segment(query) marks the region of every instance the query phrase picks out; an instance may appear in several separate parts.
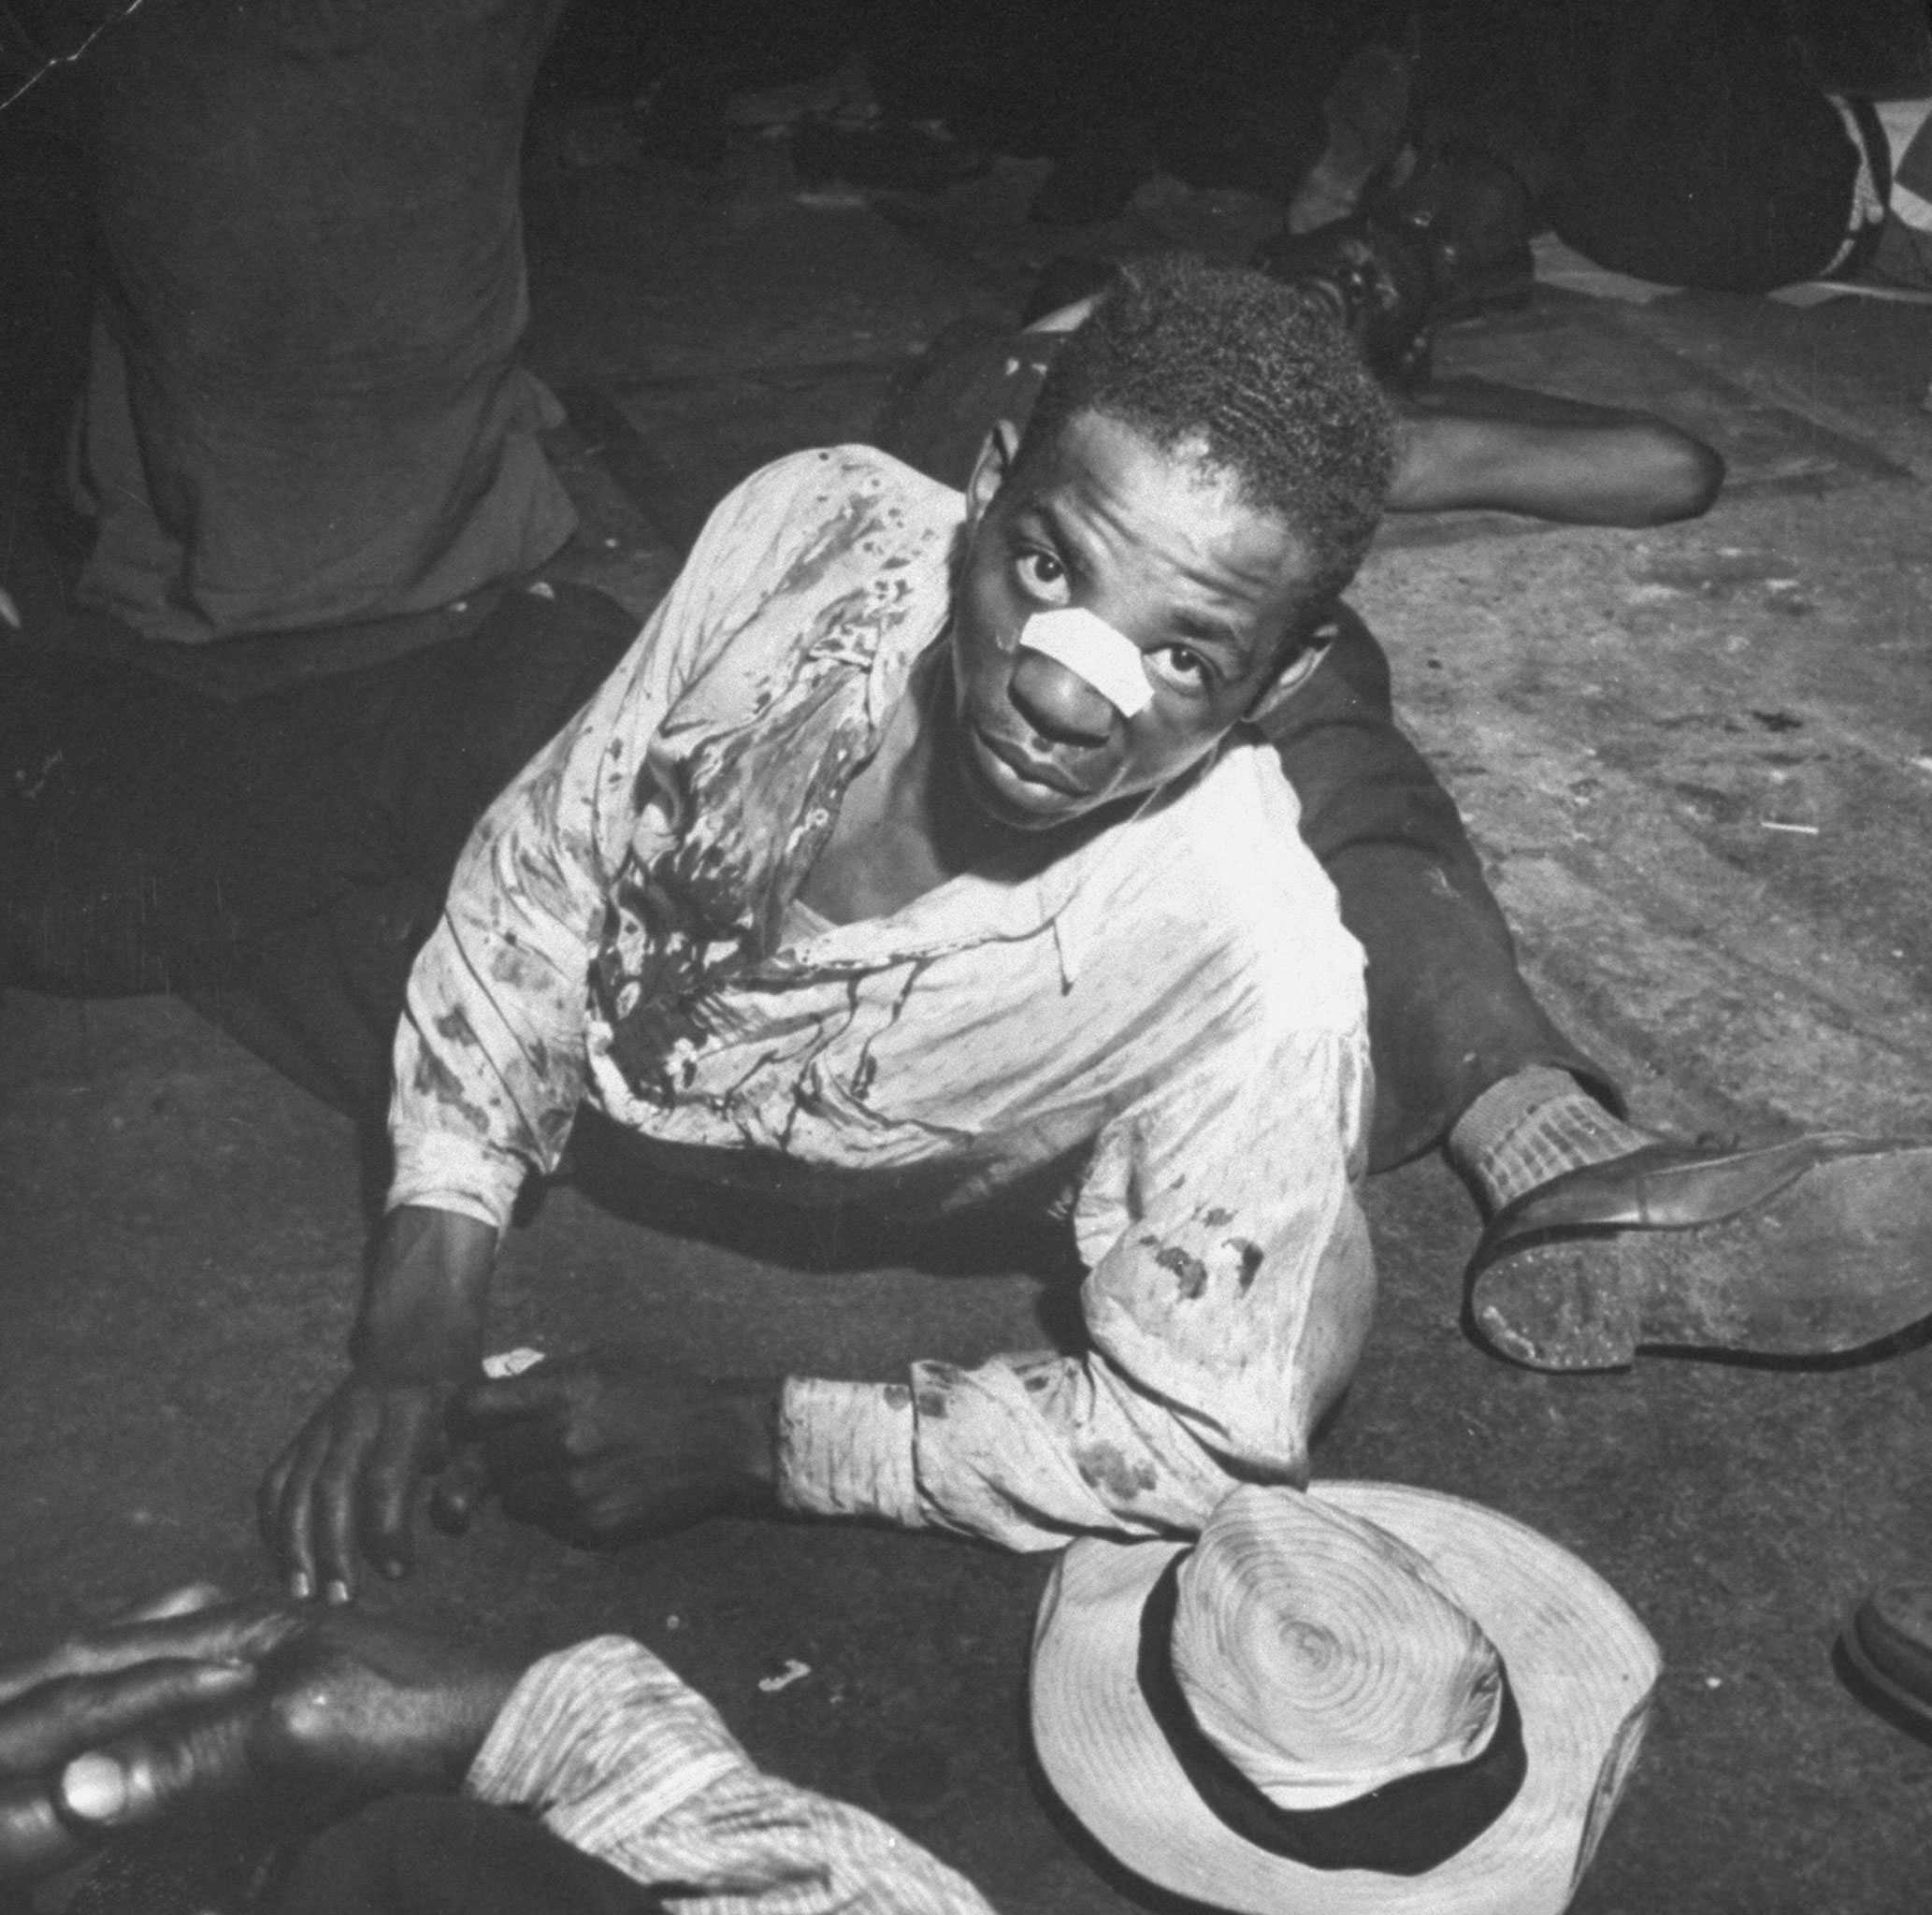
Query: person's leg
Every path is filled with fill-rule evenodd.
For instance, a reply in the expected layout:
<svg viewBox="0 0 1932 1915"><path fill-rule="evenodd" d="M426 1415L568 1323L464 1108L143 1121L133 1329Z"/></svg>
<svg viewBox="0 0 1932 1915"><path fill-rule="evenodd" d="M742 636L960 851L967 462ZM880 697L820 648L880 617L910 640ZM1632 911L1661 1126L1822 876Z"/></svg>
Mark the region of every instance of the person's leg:
<svg viewBox="0 0 1932 1915"><path fill-rule="evenodd" d="M1868 219L1857 202L1867 141L1824 88L1787 0L1701 0L1694 7L1665 0L1570 0L1563 67L1573 89L1556 148L1558 172L1547 203L1550 223L1562 238L1604 266L1661 283L1752 293L1832 272Z"/></svg>
<svg viewBox="0 0 1932 1915"><path fill-rule="evenodd" d="M1336 886L1344 921L1368 952L1369 1018L1377 1090L1370 1168L1389 1168L1448 1142L1459 1118L1488 1091L1519 1072L1538 1068L1564 1074L1569 1091L1587 1084L1592 1106L1621 1112L1622 1097L1609 1078L1577 1048L1536 1001L1516 963L1513 941L1451 798L1392 718L1389 661L1359 616L1344 607L1330 652L1302 691L1283 707L1268 733L1302 804L1302 833Z"/></svg>
<svg viewBox="0 0 1932 1915"><path fill-rule="evenodd" d="M1495 167L1521 182L1524 198L1514 217L1524 236L1546 225L1598 264L1655 281L1717 290L1756 291L1840 269L1855 246L1876 243L1868 134L1826 92L1831 83L1812 55L1790 0L1422 0L1418 78L1419 123L1423 144L1443 157L1438 194L1449 216L1492 189Z"/></svg>
<svg viewBox="0 0 1932 1915"><path fill-rule="evenodd" d="M322 1833L300 1853L273 1903L274 1915L658 1915L664 1903L608 1864L578 1850L524 1814L456 1797L405 1795L379 1802Z"/></svg>
<svg viewBox="0 0 1932 1915"><path fill-rule="evenodd" d="M388 1053L414 952L434 924L453 866L473 823L499 789L584 701L634 638L637 620L610 598L577 586L509 591L472 633L392 662L230 708L131 669L0 647L0 952L7 982L54 994L101 996L172 990L188 998L277 1067L379 1133L387 1098Z"/></svg>
<svg viewBox="0 0 1932 1915"><path fill-rule="evenodd" d="M1742 1148L1676 1143L1624 1121L1620 1089L1547 1015L1517 967L1511 938L1449 796L1391 720L1388 663L1362 622L1346 612L1331 655L1273 729L1284 768L1304 803L1303 831L1336 886L1343 917L1367 952L1370 1032L1378 1089L1370 1166L1380 1170L1440 1143L1491 1219L1468 1268L1472 1323L1498 1351L1535 1368L1593 1369L1622 1366L1645 1345L1804 1357L1857 1347L1919 1321L1930 1303L1922 1263L1932 1244L1932 1151L1844 1137L1809 1137Z"/></svg>

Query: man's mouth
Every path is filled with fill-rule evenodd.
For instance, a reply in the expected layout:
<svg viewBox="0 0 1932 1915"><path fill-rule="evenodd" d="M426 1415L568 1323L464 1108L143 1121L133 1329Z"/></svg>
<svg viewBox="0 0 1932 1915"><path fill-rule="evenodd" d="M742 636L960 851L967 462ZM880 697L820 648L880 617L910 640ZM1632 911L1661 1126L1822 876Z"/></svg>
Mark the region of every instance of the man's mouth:
<svg viewBox="0 0 1932 1915"><path fill-rule="evenodd" d="M1086 788L1047 759L1041 758L1011 741L973 727L972 735L974 750L998 788L1022 787L1018 795L1031 795L1034 803L1043 802L1045 793L1079 799L1087 795Z"/></svg>

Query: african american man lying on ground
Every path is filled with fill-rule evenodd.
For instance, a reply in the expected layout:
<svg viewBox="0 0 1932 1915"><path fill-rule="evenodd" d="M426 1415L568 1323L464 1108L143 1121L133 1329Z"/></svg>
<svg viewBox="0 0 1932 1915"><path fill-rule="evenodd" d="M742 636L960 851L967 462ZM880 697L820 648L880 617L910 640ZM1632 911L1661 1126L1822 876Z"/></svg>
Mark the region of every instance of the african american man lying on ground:
<svg viewBox="0 0 1932 1915"><path fill-rule="evenodd" d="M1022 444L997 436L962 497L865 448L800 454L758 472L719 506L673 588L615 674L483 818L413 975L396 1048L390 1209L354 1340L354 1370L274 1466L263 1489L263 1523L297 1593L353 1593L354 1544L387 1569L406 1562L411 1503L448 1416L495 1451L505 1507L568 1532L632 1534L733 1505L880 1517L1043 1548L1082 1532L1190 1531L1236 1478L1304 1479L1310 1432L1348 1378L1370 1319L1375 1277L1356 1195L1371 1099L1360 955L1295 828L1295 800L1270 751L1235 728L1291 697L1377 522L1391 455L1386 404L1320 304L1253 276L1166 263L1134 277L1063 355ZM553 1168L585 1100L676 1164L815 1199L931 1211L1063 1173L1086 1276L1086 1353L916 1365L910 1385L631 1377L614 1405L586 1386L570 1414L625 1419L629 1467L592 1485L521 1425L559 1389L553 1374L474 1389L495 1248L525 1176Z"/></svg>

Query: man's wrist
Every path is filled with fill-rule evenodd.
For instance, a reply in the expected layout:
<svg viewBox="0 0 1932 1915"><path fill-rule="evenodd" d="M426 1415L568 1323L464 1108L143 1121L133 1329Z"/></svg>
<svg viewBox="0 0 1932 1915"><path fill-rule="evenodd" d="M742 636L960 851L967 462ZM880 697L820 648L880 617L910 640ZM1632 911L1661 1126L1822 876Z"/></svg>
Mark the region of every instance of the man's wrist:
<svg viewBox="0 0 1932 1915"><path fill-rule="evenodd" d="M354 1369L370 1381L392 1384L457 1382L475 1375L483 1354L497 1233L492 1229L465 1215L411 1206L391 1213L349 1345Z"/></svg>
<svg viewBox="0 0 1932 1915"><path fill-rule="evenodd" d="M352 1332L348 1346L352 1368L356 1377L373 1384L395 1386L462 1383L473 1379L480 1371L484 1338L483 1317L385 1316L366 1311Z"/></svg>
<svg viewBox="0 0 1932 1915"><path fill-rule="evenodd" d="M531 1665L528 1661L506 1659L480 1663L461 1679L452 1682L442 1694L438 1726L440 1732L436 1786L460 1789L508 1703Z"/></svg>

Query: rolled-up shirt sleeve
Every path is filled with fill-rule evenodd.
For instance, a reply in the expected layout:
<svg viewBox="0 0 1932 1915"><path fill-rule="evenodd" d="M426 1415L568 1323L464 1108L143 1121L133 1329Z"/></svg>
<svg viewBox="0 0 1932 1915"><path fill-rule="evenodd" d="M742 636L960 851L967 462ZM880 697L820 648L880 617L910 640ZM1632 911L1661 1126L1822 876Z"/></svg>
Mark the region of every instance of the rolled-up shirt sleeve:
<svg viewBox="0 0 1932 1915"><path fill-rule="evenodd" d="M1365 1032L1344 1022L1334 1029L1221 1036L1101 1134L1076 1202L1075 1230L1088 1272L1081 1299L1091 1348L1079 1356L1008 1355L970 1370L932 1361L915 1364L909 1384L864 1385L790 1378L781 1406L781 1493L792 1507L817 1514L854 1514L973 1534L1019 1549L1055 1548L1083 1532L1134 1536L1194 1532L1234 1480L1305 1481L1311 1433L1351 1375L1373 1315L1374 1265L1357 1193L1371 1091Z"/></svg>
<svg viewBox="0 0 1932 1915"><path fill-rule="evenodd" d="M747 482L714 511L681 573L620 665L581 713L517 776L480 820L460 857L440 921L416 958L395 1045L389 1124L395 1168L387 1204L443 1208L502 1229L526 1173L553 1170L566 1143L585 1080L584 1025L589 969L613 885L640 818L639 790L645 756L677 695L730 636L732 602L754 587L800 473L775 467Z"/></svg>
<svg viewBox="0 0 1932 1915"><path fill-rule="evenodd" d="M621 1637L599 1637L542 1660L526 1672L502 1709L468 1775L466 1791L484 1802L534 1809L553 1834L656 1891L668 1904L691 1915L992 1915L973 1885L876 1817L757 1770L712 1706L643 1647Z"/></svg>

